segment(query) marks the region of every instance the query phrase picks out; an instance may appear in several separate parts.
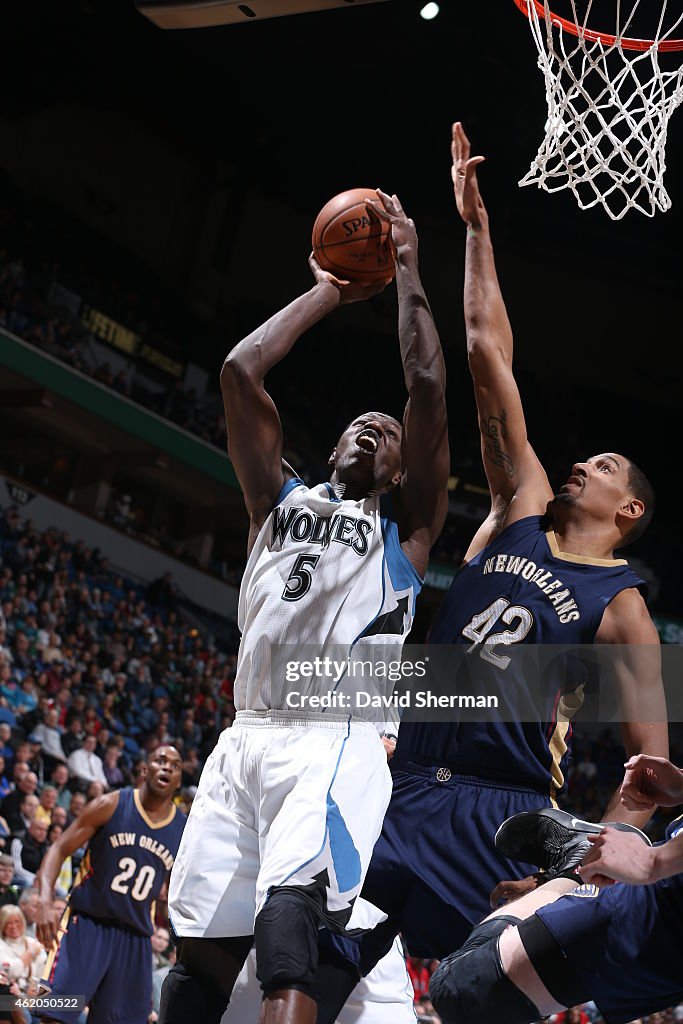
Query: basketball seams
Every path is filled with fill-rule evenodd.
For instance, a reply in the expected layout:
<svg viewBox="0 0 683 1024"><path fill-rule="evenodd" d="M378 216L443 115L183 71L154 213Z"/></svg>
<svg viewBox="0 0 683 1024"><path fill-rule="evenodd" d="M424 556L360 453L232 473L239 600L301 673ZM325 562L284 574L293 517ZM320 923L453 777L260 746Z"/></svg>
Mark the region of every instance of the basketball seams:
<svg viewBox="0 0 683 1024"><path fill-rule="evenodd" d="M390 229L379 216L365 207L364 199L377 196L373 189L353 189L333 197L320 212L314 224L312 241L314 252L322 268L336 274L361 280L372 281L395 275L394 262L388 249L387 239ZM343 229L343 222L367 215L371 225L358 230L358 236L337 237ZM385 263L379 264L377 257L381 252L389 255ZM327 207L332 208L321 225L321 217L325 215ZM340 262L343 252L346 256L346 262ZM353 260L354 253L358 258Z"/></svg>

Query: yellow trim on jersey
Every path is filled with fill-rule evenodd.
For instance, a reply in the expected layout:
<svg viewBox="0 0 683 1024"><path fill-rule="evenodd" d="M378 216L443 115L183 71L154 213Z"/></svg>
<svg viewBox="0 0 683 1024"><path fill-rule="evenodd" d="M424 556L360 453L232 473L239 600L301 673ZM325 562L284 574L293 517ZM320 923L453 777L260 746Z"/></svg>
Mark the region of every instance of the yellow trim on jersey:
<svg viewBox="0 0 683 1024"><path fill-rule="evenodd" d="M603 559L564 552L560 549L556 535L550 526L546 531L546 536L552 556L565 561L596 566L608 566L628 565L627 559Z"/></svg>
<svg viewBox="0 0 683 1024"><path fill-rule="evenodd" d="M60 920L57 930L57 935L51 946L45 966L43 970L43 974L45 981L41 980L41 988L45 989L47 984L49 987L49 980L54 964L55 959L59 951L60 945L68 929L68 924L71 913L71 907L67 905Z"/></svg>
<svg viewBox="0 0 683 1024"><path fill-rule="evenodd" d="M84 880L86 876L90 871L91 867L90 856L90 851L88 848L80 863L76 877L76 878L72 886L72 890L81 884Z"/></svg>
<svg viewBox="0 0 683 1024"><path fill-rule="evenodd" d="M168 816L163 820L156 822L152 821L144 810L139 794L139 790L135 789L133 792L135 805L139 813L149 828L158 829L166 826L172 822L176 814L176 806L171 802L171 810Z"/></svg>
<svg viewBox="0 0 683 1024"><path fill-rule="evenodd" d="M556 724L549 743L549 748L552 759L550 770L551 776L550 798L553 805L557 806L554 793L564 785L564 776L560 768L561 761L568 748L566 739L573 717L580 709L584 700L584 684L582 684L574 691L563 695L558 702Z"/></svg>

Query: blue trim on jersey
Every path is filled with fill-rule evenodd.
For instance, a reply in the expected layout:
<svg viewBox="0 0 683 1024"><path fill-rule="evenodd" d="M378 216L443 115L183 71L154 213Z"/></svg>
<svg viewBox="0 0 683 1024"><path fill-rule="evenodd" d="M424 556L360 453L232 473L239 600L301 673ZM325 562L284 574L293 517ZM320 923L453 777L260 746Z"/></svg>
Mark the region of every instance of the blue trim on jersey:
<svg viewBox="0 0 683 1024"><path fill-rule="evenodd" d="M330 497L330 501L337 503L342 503L342 499L337 496L332 486L328 481L324 485L327 490Z"/></svg>
<svg viewBox="0 0 683 1024"><path fill-rule="evenodd" d="M414 586L413 609L417 596L422 588L424 582L401 546L396 521L387 517L381 517L381 524L384 542L385 559L391 581L395 590L404 590Z"/></svg>
<svg viewBox="0 0 683 1024"><path fill-rule="evenodd" d="M340 812L331 795L331 790L337 776L339 767L350 733L351 722L349 718L347 729L326 796L327 812L325 834L320 848L314 855L290 872L279 885L284 886L289 879L318 858L324 849L329 835L331 853L336 874L338 862L345 882L349 882L350 877L356 878L346 888L342 888L340 877L337 873L338 887L341 893L359 884L361 876L360 867L360 858ZM357 862L357 868L353 863L353 853Z"/></svg>
<svg viewBox="0 0 683 1024"><path fill-rule="evenodd" d="M289 494L295 487L302 486L306 486L305 482L300 477L292 477L284 483L278 496L273 505L273 508L277 507Z"/></svg>
<svg viewBox="0 0 683 1024"><path fill-rule="evenodd" d="M330 840L330 848L339 890L345 892L355 888L361 882L361 866L360 857L338 806L328 790L327 801L327 824Z"/></svg>

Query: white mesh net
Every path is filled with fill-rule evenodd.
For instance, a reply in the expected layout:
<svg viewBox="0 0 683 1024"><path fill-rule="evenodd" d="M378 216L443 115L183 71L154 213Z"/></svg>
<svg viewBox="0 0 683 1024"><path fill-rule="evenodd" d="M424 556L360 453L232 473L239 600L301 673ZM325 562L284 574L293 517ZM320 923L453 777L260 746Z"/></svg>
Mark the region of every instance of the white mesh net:
<svg viewBox="0 0 683 1024"><path fill-rule="evenodd" d="M662 6L651 48L641 52L625 49L622 44L641 0L616 1L616 25L609 30L616 36L615 42L589 39L586 33L594 0L589 0L579 16L575 0L570 1L578 36L569 33L553 19L547 0L543 0L545 18L539 15L533 2L528 0L529 20L539 54L538 63L545 80L548 108L545 139L520 186L535 184L551 193L570 187L582 210L601 204L613 220L619 220L632 208L649 216L669 210L671 201L663 182L666 166L665 151L669 118L683 99L683 54L659 52L659 43L672 38L683 21L683 12L666 28L667 0L658 0ZM676 64L675 70L663 70L662 63ZM655 0L643 0L649 9Z"/></svg>

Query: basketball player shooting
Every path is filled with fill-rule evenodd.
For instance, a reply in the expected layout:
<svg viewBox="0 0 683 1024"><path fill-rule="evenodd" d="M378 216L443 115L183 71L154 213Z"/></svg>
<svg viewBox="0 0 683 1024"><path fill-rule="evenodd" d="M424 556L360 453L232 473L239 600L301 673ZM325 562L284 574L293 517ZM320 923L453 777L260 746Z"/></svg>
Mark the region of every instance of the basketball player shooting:
<svg viewBox="0 0 683 1024"><path fill-rule="evenodd" d="M402 424L383 412L365 412L346 427L330 456L331 480L309 489L282 460L283 434L276 406L263 385L267 373L287 355L304 332L341 305L374 297L386 284L362 285L338 280L310 259L315 285L238 344L228 356L221 374L229 448L250 518L249 557L240 592L239 623L242 634L235 685L236 717L205 765L171 880L169 902L171 922L178 941L178 960L163 984L159 1024L218 1023L253 942L262 993L260 1024L315 1024L317 1009L310 992L317 964L317 937L320 924L342 933L349 923L388 802L391 788L386 752L375 726L345 713L289 707L280 680L270 676L271 655L279 644L310 645L323 654L334 644L349 654L361 636L395 649L408 634L431 547L446 519L449 464L444 362L434 321L419 277L416 229L396 198L379 191L369 206L390 225L395 255L399 313L398 334L408 398Z"/></svg>
<svg viewBox="0 0 683 1024"><path fill-rule="evenodd" d="M150 755L140 789L124 788L94 799L46 853L37 876L39 895L37 936L49 952L43 983L55 1007L62 998L64 1008L44 1010L43 1018L63 1024L77 1024L82 1012L68 1009L71 995L84 993L90 1024L112 1024L116 1021L131 1024L146 1024L152 1005L152 972L150 938L154 928L153 908L171 869L186 819L172 803L181 781L182 761L176 748L164 744ZM88 847L61 921L57 923L52 906L53 889L66 857L88 842Z"/></svg>

